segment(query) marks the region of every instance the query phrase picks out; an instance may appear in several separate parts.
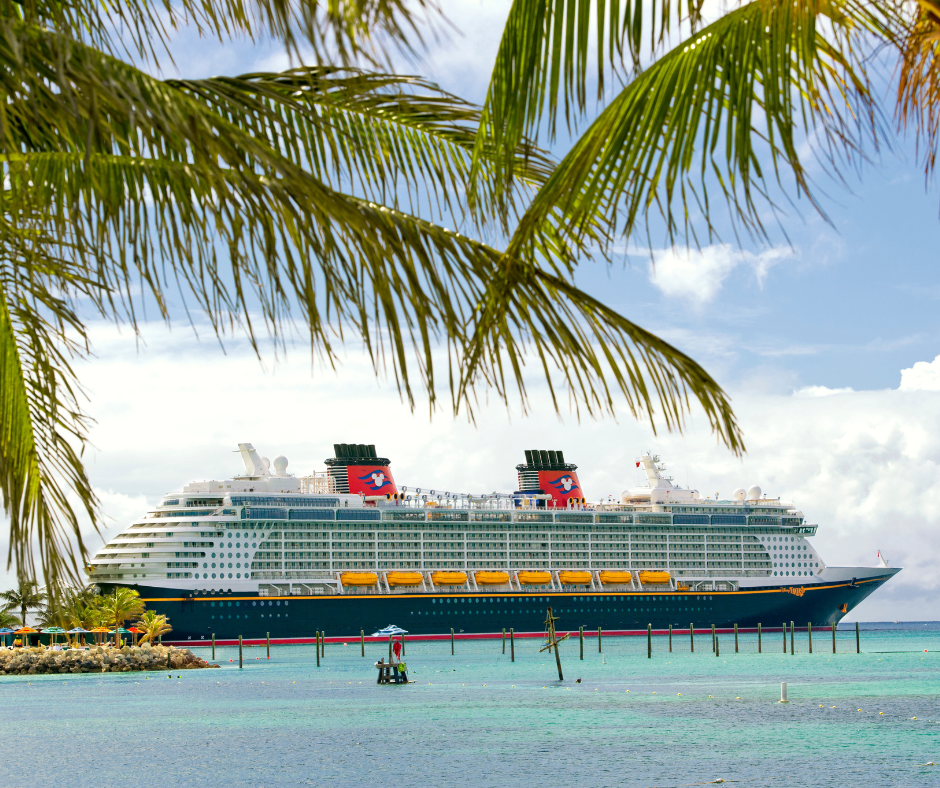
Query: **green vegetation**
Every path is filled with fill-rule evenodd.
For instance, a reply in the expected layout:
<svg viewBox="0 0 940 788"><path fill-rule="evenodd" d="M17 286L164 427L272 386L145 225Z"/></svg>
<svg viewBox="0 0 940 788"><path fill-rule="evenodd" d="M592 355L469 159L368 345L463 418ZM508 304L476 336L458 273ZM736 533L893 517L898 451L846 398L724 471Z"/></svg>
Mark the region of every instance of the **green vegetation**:
<svg viewBox="0 0 940 788"><path fill-rule="evenodd" d="M139 638L138 643L150 642L155 643L161 636L169 632L173 629L168 623L166 615L157 615L154 611L146 611L135 624L136 627L145 631Z"/></svg>

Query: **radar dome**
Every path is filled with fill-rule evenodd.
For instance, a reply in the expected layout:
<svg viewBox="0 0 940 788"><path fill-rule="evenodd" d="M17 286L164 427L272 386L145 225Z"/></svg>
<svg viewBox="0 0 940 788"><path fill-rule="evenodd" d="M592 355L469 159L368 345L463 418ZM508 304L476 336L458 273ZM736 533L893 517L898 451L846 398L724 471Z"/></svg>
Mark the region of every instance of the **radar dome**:
<svg viewBox="0 0 940 788"><path fill-rule="evenodd" d="M762 491L759 485L755 485L750 487L747 491L747 500L759 500L761 496Z"/></svg>
<svg viewBox="0 0 940 788"><path fill-rule="evenodd" d="M738 501L743 501L746 499L747 493L744 488L737 488L733 493L733 500Z"/></svg>
<svg viewBox="0 0 940 788"><path fill-rule="evenodd" d="M288 465L288 459L282 455L278 455L273 461L273 465L276 475L281 476L286 475L286 469Z"/></svg>

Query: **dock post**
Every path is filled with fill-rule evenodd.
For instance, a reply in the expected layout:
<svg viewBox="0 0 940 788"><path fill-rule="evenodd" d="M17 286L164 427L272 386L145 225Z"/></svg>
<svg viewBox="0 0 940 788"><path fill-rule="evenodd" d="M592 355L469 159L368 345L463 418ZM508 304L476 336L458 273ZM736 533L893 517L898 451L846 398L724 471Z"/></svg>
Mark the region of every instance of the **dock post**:
<svg viewBox="0 0 940 788"><path fill-rule="evenodd" d="M215 633L213 632L211 636L212 646L212 659L214 660L216 659L215 648Z"/></svg>
<svg viewBox="0 0 940 788"><path fill-rule="evenodd" d="M238 635L239 647L239 669L243 669L243 650L242 635Z"/></svg>
<svg viewBox="0 0 940 788"><path fill-rule="evenodd" d="M454 645L454 630L455 629L451 628L451 652L453 656L455 654Z"/></svg>
<svg viewBox="0 0 940 788"><path fill-rule="evenodd" d="M672 653L672 636L673 632L672 631L673 627L672 624L669 624L669 653Z"/></svg>
<svg viewBox="0 0 940 788"><path fill-rule="evenodd" d="M325 631L320 631L320 642L321 656L325 658Z"/></svg>
<svg viewBox="0 0 940 788"><path fill-rule="evenodd" d="M787 646L786 641L787 637L787 627L786 622L783 622L783 653L786 654L787 650Z"/></svg>
<svg viewBox="0 0 940 788"><path fill-rule="evenodd" d="M651 624L648 624L647 634L648 636L648 659L651 659L652 651L652 629Z"/></svg>
<svg viewBox="0 0 940 788"><path fill-rule="evenodd" d="M266 631L266 640L267 658L270 659L270 633Z"/></svg>
<svg viewBox="0 0 940 788"><path fill-rule="evenodd" d="M856 622L856 653L860 653L860 639L859 622Z"/></svg>
<svg viewBox="0 0 940 788"><path fill-rule="evenodd" d="M361 650L361 656L365 658L364 647L364 630L360 630Z"/></svg>
<svg viewBox="0 0 940 788"><path fill-rule="evenodd" d="M598 628L598 653L602 653L602 629L599 625Z"/></svg>
<svg viewBox="0 0 940 788"><path fill-rule="evenodd" d="M718 636L716 634L715 641L715 651L716 657L720 657L720 644Z"/></svg>
<svg viewBox="0 0 940 788"><path fill-rule="evenodd" d="M794 630L795 628L793 620L790 623L790 652L792 656L795 652L795 635Z"/></svg>
<svg viewBox="0 0 940 788"><path fill-rule="evenodd" d="M392 635L389 635L388 646L388 656L389 664L391 664L392 660Z"/></svg>
<svg viewBox="0 0 940 788"><path fill-rule="evenodd" d="M735 646L735 653L739 653L738 632L738 624L736 623L734 624Z"/></svg>
<svg viewBox="0 0 940 788"><path fill-rule="evenodd" d="M808 645L809 653L811 654L813 653L812 636L812 626L811 622L807 622L808 640Z"/></svg>
<svg viewBox="0 0 940 788"><path fill-rule="evenodd" d="M320 659L319 636L319 631L317 631L316 634L315 653L316 651L316 663L317 667L320 667Z"/></svg>
<svg viewBox="0 0 940 788"><path fill-rule="evenodd" d="M832 631L832 653L835 654L836 652L836 630L837 626L835 622L833 622L831 627Z"/></svg>
<svg viewBox="0 0 940 788"><path fill-rule="evenodd" d="M758 653L762 653L762 637L761 624L759 621L757 625L758 641Z"/></svg>
<svg viewBox="0 0 940 788"><path fill-rule="evenodd" d="M690 641L691 653L694 653L694 624L690 622Z"/></svg>
<svg viewBox="0 0 940 788"><path fill-rule="evenodd" d="M406 649L405 641L406 641L405 637L405 633L402 633L401 636L402 652L402 656L406 656L405 647Z"/></svg>
<svg viewBox="0 0 940 788"><path fill-rule="evenodd" d="M716 641L716 637L715 626L713 623L711 626L712 643L713 651L714 654L716 647L715 643Z"/></svg>
<svg viewBox="0 0 940 788"><path fill-rule="evenodd" d="M511 661L514 662L514 629L510 627L510 641Z"/></svg>
<svg viewBox="0 0 940 788"><path fill-rule="evenodd" d="M505 655L506 649L506 630L504 627L502 630L502 654Z"/></svg>
<svg viewBox="0 0 940 788"><path fill-rule="evenodd" d="M580 659L583 660L584 658L584 629L583 625L579 627L580 651Z"/></svg>

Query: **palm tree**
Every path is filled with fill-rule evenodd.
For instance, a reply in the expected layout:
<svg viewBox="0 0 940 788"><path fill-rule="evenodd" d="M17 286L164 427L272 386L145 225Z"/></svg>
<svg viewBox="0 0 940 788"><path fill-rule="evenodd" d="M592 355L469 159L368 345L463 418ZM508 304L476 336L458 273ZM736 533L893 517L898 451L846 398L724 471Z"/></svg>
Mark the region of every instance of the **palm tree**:
<svg viewBox="0 0 940 788"><path fill-rule="evenodd" d="M148 609L135 624L136 627L145 630L143 636L139 639L138 643L143 643L149 640L152 643L156 642L158 638L172 630L172 628L168 623L166 615L159 615L154 611Z"/></svg>
<svg viewBox="0 0 940 788"><path fill-rule="evenodd" d="M101 598L100 609L104 615L106 623L115 627L115 642L117 646L120 642L120 634L116 631L121 628L128 619L140 616L144 613L144 604L140 599L137 591L124 587L116 587L112 593Z"/></svg>
<svg viewBox="0 0 940 788"><path fill-rule="evenodd" d="M21 581L18 587L0 593L0 597L6 609L18 609L20 613L20 621L24 627L26 624L26 616L28 611L40 608L47 599L46 593L38 588L37 584L33 581Z"/></svg>
<svg viewBox="0 0 940 788"><path fill-rule="evenodd" d="M80 387L71 364L89 349L82 309L134 326L145 303L170 320L169 301L175 296L204 315L220 338L243 331L257 349L262 333L280 340L294 324L303 328L315 356L334 366L343 341L361 341L378 372L390 369L402 395L413 407L422 391L432 409L446 395L454 412L474 413L479 388L491 388L502 400L527 402L527 359L548 382L556 409L566 397L579 415L612 413L621 397L632 413L679 429L695 398L720 439L737 453L744 447L729 401L719 385L692 359L572 285L575 262L609 243L613 229L605 214L628 185L652 201L658 179L629 178L632 152L612 153L596 130L558 167L527 138L536 132L543 96L562 83L568 96L584 69L558 71L559 56L544 59L540 47L578 59L583 45L559 50L546 1L515 3L487 105L482 111L422 79L380 72L388 47L420 47L416 15L425 3L370 0L338 4L188 0L169 11L145 3L102 4L78 0L0 0L0 88L4 115L0 128L0 487L10 523L11 560L23 581L32 579L38 561L50 589L81 574L86 553L70 494L96 523L98 504L81 459L88 423L79 406ZM164 52L166 30L188 25L214 38L274 36L297 58L304 44L312 48L316 64L287 71L205 79L158 79L147 72ZM598 128L646 119L637 143L660 139L656 117L622 100ZM805 75L812 118L827 117L813 73ZM805 56L791 46L798 67L829 67L836 55ZM732 183L746 189L756 168L745 151ZM778 122L792 106L790 101L768 113ZM504 250L482 239L509 236ZM849 85L867 101L864 86Z"/></svg>
<svg viewBox="0 0 940 788"><path fill-rule="evenodd" d="M12 609L8 608L0 609L0 628L19 628L23 623L16 617Z"/></svg>

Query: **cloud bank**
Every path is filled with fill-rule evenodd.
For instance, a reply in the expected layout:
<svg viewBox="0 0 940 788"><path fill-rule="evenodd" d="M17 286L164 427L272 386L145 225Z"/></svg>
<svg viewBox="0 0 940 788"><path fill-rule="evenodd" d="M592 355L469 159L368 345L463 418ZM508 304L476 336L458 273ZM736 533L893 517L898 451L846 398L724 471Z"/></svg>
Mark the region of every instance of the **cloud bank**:
<svg viewBox="0 0 940 788"><path fill-rule="evenodd" d="M704 421L693 416L684 435L654 434L649 425L632 421L625 412L619 422L559 420L538 390L534 390L532 416L510 418L501 406L482 407L476 427L446 414L409 413L390 385L377 383L367 363L352 357L338 374L313 372L303 349L266 371L245 347L234 343L225 356L211 343L173 335L157 325L144 331L151 344L135 355L132 338L101 327L92 331L98 358L78 371L91 397L90 412L97 420L87 464L110 520L104 539L119 531L162 495L193 479L222 477L241 470L234 444L251 440L265 456L287 455L294 474L322 468L335 442L375 443L380 454L391 458L398 483L473 492L516 489L515 467L527 448L561 449L576 465L587 496L595 500L641 482L633 459L648 448L660 454L679 484L690 484L708 496L759 483L765 491L797 505L820 529L813 542L831 565L875 565L878 549L904 571L856 611L861 620L940 619L940 538L940 394L907 369L900 389L859 391L817 388L788 395L732 392L748 450L741 459L716 444Z"/></svg>

